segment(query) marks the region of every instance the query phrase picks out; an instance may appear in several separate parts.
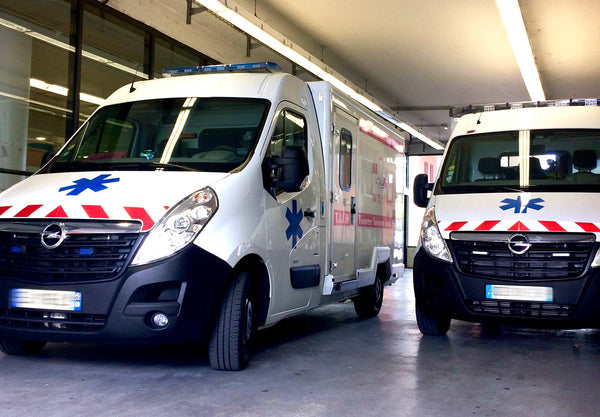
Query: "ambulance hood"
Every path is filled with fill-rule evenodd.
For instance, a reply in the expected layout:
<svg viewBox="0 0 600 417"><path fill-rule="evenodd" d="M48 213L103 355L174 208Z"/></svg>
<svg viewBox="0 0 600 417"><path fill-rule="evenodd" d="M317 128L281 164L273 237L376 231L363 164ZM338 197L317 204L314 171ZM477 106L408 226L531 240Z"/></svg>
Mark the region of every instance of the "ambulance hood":
<svg viewBox="0 0 600 417"><path fill-rule="evenodd" d="M447 240L452 232L555 232L596 233L596 240L600 240L600 219L596 209L600 202L600 195L593 193L557 193L517 192L513 193L493 193L436 195L434 201L436 218L442 236Z"/></svg>
<svg viewBox="0 0 600 417"><path fill-rule="evenodd" d="M144 172L112 171L107 172L85 172L41 174L32 176L0 194L0 219L38 219L42 218L81 219L140 220L142 224L142 231L148 231L166 213L168 209L190 194L229 175L225 173L148 171Z"/></svg>

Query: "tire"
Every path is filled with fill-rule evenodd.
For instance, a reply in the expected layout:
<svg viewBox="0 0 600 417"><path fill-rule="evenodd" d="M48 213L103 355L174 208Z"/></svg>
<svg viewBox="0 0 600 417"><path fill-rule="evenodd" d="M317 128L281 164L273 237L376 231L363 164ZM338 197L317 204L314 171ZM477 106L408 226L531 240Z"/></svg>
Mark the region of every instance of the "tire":
<svg viewBox="0 0 600 417"><path fill-rule="evenodd" d="M37 354L45 347L46 343L45 341L28 341L2 337L0 340L0 350L7 355L19 355L24 356Z"/></svg>
<svg viewBox="0 0 600 417"><path fill-rule="evenodd" d="M209 360L212 368L216 370L232 370L236 371L244 369L248 364L251 353L251 345L256 331L254 307L254 299L251 295L250 276L249 272L241 272L234 277L224 296L209 342Z"/></svg>
<svg viewBox="0 0 600 417"><path fill-rule="evenodd" d="M380 312L383 300L384 285L382 280L379 275L377 275L373 284L367 287L361 288L359 295L353 299L355 311L360 318L369 318L377 316Z"/></svg>
<svg viewBox="0 0 600 417"><path fill-rule="evenodd" d="M423 335L440 336L446 335L449 329L451 321L450 317L440 314L434 314L423 311L416 302L416 316L418 327Z"/></svg>

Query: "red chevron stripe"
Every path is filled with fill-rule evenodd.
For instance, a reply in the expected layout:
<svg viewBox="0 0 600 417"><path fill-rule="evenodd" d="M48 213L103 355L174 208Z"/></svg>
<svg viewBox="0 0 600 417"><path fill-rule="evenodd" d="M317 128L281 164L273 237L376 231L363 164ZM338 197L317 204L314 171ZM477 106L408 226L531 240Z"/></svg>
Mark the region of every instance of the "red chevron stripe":
<svg viewBox="0 0 600 417"><path fill-rule="evenodd" d="M593 223L580 222L576 222L576 224L580 227L586 232L600 232L600 228L599 228Z"/></svg>
<svg viewBox="0 0 600 417"><path fill-rule="evenodd" d="M448 227L446 227L445 231L456 231L463 227L467 222L465 221L461 222L455 222L451 223Z"/></svg>
<svg viewBox="0 0 600 417"><path fill-rule="evenodd" d="M95 205L82 205L82 207L88 216L88 217L93 218L100 218L105 219L109 218L109 217L105 211L102 207L103 206Z"/></svg>
<svg viewBox="0 0 600 417"><path fill-rule="evenodd" d="M46 215L47 218L51 217L54 218L68 218L68 216L62 207L63 206L59 206Z"/></svg>
<svg viewBox="0 0 600 417"><path fill-rule="evenodd" d="M27 206L17 213L14 217L28 217L34 212L41 207L42 207L41 203L40 205L29 205Z"/></svg>
<svg viewBox="0 0 600 417"><path fill-rule="evenodd" d="M10 208L13 206L3 206L1 207L0 208L0 215L1 215L5 212Z"/></svg>
<svg viewBox="0 0 600 417"><path fill-rule="evenodd" d="M155 224L144 208L136 207L124 207L124 208L132 219L142 220L142 231L146 231L152 228Z"/></svg>
<svg viewBox="0 0 600 417"><path fill-rule="evenodd" d="M475 228L475 230L480 231L487 231L491 230L494 226L498 224L501 221L495 220L493 221L485 221Z"/></svg>
<svg viewBox="0 0 600 417"><path fill-rule="evenodd" d="M519 221L516 223L507 230L512 231L528 231L531 230L524 225L524 224Z"/></svg>
<svg viewBox="0 0 600 417"><path fill-rule="evenodd" d="M565 230L561 225L554 221L539 221L539 223L543 225L548 231L557 232L566 232L566 228Z"/></svg>

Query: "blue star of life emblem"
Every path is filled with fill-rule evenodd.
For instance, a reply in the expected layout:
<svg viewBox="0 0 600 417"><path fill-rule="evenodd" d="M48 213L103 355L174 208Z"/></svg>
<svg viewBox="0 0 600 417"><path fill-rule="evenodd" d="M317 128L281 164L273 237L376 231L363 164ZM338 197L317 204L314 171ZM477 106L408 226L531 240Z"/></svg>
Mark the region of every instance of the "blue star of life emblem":
<svg viewBox="0 0 600 417"><path fill-rule="evenodd" d="M521 196L519 196L515 199L506 198L500 202L505 204L500 206L501 209L505 211L507 210L514 209L514 213L527 213L527 209L541 210L544 206L538 203L544 203L544 200L540 198L535 198L528 201L521 212L522 201L521 203Z"/></svg>
<svg viewBox="0 0 600 417"><path fill-rule="evenodd" d="M70 190L72 190L65 195L74 195L76 196L88 189L97 192L106 189L107 187L105 184L119 181L119 178L107 178L112 174L102 174L92 179L85 178L81 178L73 181L74 185L65 186L60 188L59 192Z"/></svg>
<svg viewBox="0 0 600 417"><path fill-rule="evenodd" d="M303 232L300 224L302 220L303 216L302 209L297 208L297 201L292 199L292 210L288 207L286 210L285 216L289 223L288 229L287 227L286 232L286 236L287 240L292 239L292 247L295 247L298 239L299 239L303 236Z"/></svg>

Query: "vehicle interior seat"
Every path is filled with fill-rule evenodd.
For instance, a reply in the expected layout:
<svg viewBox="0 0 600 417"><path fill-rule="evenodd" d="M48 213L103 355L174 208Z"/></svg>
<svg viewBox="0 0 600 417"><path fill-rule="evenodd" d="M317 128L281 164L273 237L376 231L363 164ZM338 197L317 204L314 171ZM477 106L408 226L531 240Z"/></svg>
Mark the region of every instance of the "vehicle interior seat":
<svg viewBox="0 0 600 417"><path fill-rule="evenodd" d="M579 171L572 174L567 177L568 181L588 183L595 183L600 182L600 175L590 172L597 167L597 154L595 150L577 150L573 152L573 166Z"/></svg>
<svg viewBox="0 0 600 417"><path fill-rule="evenodd" d="M483 175L483 180L488 179L497 179L499 175L500 171L500 159L493 157L484 157L479 160L478 165L478 169Z"/></svg>

